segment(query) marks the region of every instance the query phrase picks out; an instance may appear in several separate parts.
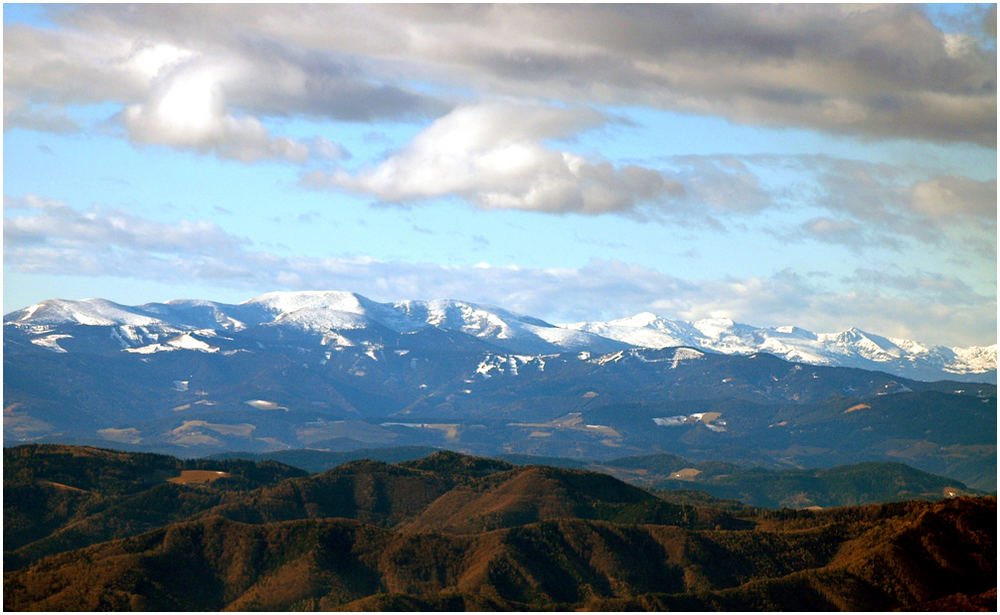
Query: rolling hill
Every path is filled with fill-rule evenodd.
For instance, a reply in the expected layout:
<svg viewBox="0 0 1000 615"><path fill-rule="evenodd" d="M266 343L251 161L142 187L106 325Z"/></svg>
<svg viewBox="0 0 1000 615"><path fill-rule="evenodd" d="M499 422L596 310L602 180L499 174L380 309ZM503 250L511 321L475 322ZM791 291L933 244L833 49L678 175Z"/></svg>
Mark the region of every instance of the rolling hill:
<svg viewBox="0 0 1000 615"><path fill-rule="evenodd" d="M580 470L527 466L445 452L398 464L356 460L323 473L306 476L280 464L227 460L189 461L73 447L30 446L7 450L5 488L54 488L76 497L55 502L49 517L57 535L102 513L102 497L118 505L113 532L93 533L87 546L65 542L40 559L5 552L4 607L8 610L498 610L883 610L954 605L995 608L996 554L996 498L958 497L932 502L913 501L814 511L742 509L730 511L674 504L608 476ZM26 518L24 500L5 497L5 548L26 542L10 543L8 518Z"/></svg>

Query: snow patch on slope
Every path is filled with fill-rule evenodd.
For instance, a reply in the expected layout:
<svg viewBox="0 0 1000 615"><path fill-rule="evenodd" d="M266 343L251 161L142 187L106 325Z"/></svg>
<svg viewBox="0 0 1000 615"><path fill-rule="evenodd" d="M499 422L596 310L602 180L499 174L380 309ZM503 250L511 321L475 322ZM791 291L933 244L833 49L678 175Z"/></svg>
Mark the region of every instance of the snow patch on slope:
<svg viewBox="0 0 1000 615"><path fill-rule="evenodd" d="M65 334L53 334L42 337L30 339L31 343L58 353L65 353L68 352L58 344L58 340L68 338L72 338L72 336Z"/></svg>
<svg viewBox="0 0 1000 615"><path fill-rule="evenodd" d="M155 343L135 348L124 348L125 352L141 354L151 354L159 352L166 352L180 350L188 350L212 353L220 351L218 347L212 346L205 342L194 337L188 333L184 333L163 343Z"/></svg>

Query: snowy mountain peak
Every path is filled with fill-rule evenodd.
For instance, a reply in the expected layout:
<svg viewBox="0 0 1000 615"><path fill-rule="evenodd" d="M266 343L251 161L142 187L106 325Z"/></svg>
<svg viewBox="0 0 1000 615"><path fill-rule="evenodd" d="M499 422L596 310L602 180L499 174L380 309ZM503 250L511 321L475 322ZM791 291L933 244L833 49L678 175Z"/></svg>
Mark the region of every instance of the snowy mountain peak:
<svg viewBox="0 0 1000 615"><path fill-rule="evenodd" d="M246 307L258 307L272 315L273 321L262 323L269 326L286 325L309 331L328 331L340 329L360 329L372 323L370 310L374 303L358 294L344 291L297 291L293 292L275 292L264 294L239 305Z"/></svg>
<svg viewBox="0 0 1000 615"><path fill-rule="evenodd" d="M828 341L831 349L846 354L856 354L875 361L885 361L900 358L907 354L904 350L887 338L866 332L855 327L848 330L837 333L819 334L818 338L822 341Z"/></svg>
<svg viewBox="0 0 1000 615"><path fill-rule="evenodd" d="M430 301L404 301L395 303L393 307L407 316L411 321L450 330L461 330L474 334L509 333L503 337L509 337L510 327L503 317L499 314L500 310L454 300L432 300Z"/></svg>
<svg viewBox="0 0 1000 615"><path fill-rule="evenodd" d="M340 346L380 344L396 335L406 336L433 329L450 332L440 343L457 343L464 335L469 348L482 348L484 343L514 354L539 355L571 351L612 355L629 347L658 349L684 346L702 351L749 355L762 351L790 361L821 365L854 367L891 372L902 376L932 380L955 376L995 378L997 345L965 348L924 345L910 340L888 338L855 328L833 333L816 333L791 325L767 328L735 323L731 318L707 318L693 322L669 320L647 311L618 320L557 325L492 306L454 300L377 302L352 292L338 291L271 292L237 305L189 300L126 306L102 299L45 301L5 315L4 324L23 333L33 345L56 352L70 352L86 343L73 341L84 327L109 327L110 332L90 331L88 339L112 342L114 351L130 348L150 352L198 349L209 353L218 346L185 334L221 340L222 344L238 348L237 334L283 339L282 327L294 329L324 346L334 338ZM418 335L414 340L436 339Z"/></svg>
<svg viewBox="0 0 1000 615"><path fill-rule="evenodd" d="M242 303L241 305L254 305L264 307L270 311L285 314L296 312L305 309L321 309L359 314L364 313L365 309L362 304L363 297L354 293L343 291L279 291L265 294Z"/></svg>
<svg viewBox="0 0 1000 615"><path fill-rule="evenodd" d="M141 313L135 308L124 306L100 298L91 298L78 301L73 301L57 299L45 301L5 316L5 323L10 322L42 324L52 324L71 323L95 326L107 326L122 325L145 326L156 324L157 319Z"/></svg>
<svg viewBox="0 0 1000 615"><path fill-rule="evenodd" d="M774 331L783 335L807 339L815 339L816 334L808 330L792 325L785 325L774 328Z"/></svg>
<svg viewBox="0 0 1000 615"><path fill-rule="evenodd" d="M658 316L651 312L642 312L633 316L611 321L609 324L632 327L647 327L652 326L658 321L663 320Z"/></svg>

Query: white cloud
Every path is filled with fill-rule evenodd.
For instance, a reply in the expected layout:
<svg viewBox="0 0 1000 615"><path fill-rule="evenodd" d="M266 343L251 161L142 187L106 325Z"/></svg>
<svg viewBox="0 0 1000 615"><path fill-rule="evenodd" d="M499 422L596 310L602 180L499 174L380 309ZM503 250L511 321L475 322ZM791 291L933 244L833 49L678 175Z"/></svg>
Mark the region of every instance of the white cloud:
<svg viewBox="0 0 1000 615"><path fill-rule="evenodd" d="M219 157L247 162L274 159L303 163L310 156L310 149L306 144L282 137L272 137L267 129L254 117L234 117L226 112L222 85L225 80L225 68L195 63L176 68L165 76L158 77L149 100L127 106L123 113L123 123L133 142L162 145L213 153ZM332 143L323 141L319 143L325 155L330 152Z"/></svg>
<svg viewBox="0 0 1000 615"><path fill-rule="evenodd" d="M446 196L460 196L482 209L514 209L551 212L574 212L590 214L631 210L642 204L662 199L680 191L680 184L664 178L659 172L636 166L615 167L607 162L591 162L578 155L547 146L543 140L562 138L601 122L601 117L591 111L497 103L460 107L435 122L404 148L373 168L363 169L354 176L343 170L330 174L317 171L304 176L304 182L315 187L335 187L370 193L384 201L410 201Z"/></svg>
<svg viewBox="0 0 1000 615"><path fill-rule="evenodd" d="M358 121L438 116L451 104L410 86L414 81L459 88L475 97L508 96L585 104L642 105L725 117L732 121L778 126L796 126L869 138L911 138L996 145L996 42L976 23L957 33L942 32L915 5L756 5L752 4L540 5L129 5L88 5L60 12L61 29L46 31L20 26L5 29L5 87L49 100L75 101L116 100L132 104L148 92L150 76L178 55L173 50L189 50L243 67L226 85L226 100L251 116L300 115Z"/></svg>
<svg viewBox="0 0 1000 615"><path fill-rule="evenodd" d="M344 150L321 136L306 142L273 135L254 113L262 108L252 104L249 112L235 113L230 98L241 93L241 81L252 80L259 89L274 87L271 80L253 72L259 68L238 55L202 41L185 41L195 47L157 39L156 34L124 36L112 29L106 31L68 30L42 31L18 24L5 30L5 130L16 127L63 132L83 129L62 110L68 104L85 104L112 101L122 103L121 121L133 143L165 146L213 154L221 158L250 162L279 159L302 164L312 156L329 159L343 158Z"/></svg>

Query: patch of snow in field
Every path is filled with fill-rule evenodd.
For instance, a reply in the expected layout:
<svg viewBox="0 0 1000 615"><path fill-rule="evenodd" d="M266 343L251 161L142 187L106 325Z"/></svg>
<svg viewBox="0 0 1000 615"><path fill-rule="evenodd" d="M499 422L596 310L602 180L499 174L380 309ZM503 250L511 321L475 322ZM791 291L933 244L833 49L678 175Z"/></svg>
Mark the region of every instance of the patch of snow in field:
<svg viewBox="0 0 1000 615"><path fill-rule="evenodd" d="M687 422L688 416L676 415L678 416L662 417L654 418L652 419L655 424L659 426L678 426L683 425Z"/></svg>
<svg viewBox="0 0 1000 615"><path fill-rule="evenodd" d="M604 365L609 363L616 362L620 361L624 356L624 351L619 351L614 353L601 356L595 360L593 362L599 365Z"/></svg>
<svg viewBox="0 0 1000 615"><path fill-rule="evenodd" d="M244 403L254 408L262 410L281 410L286 412L290 410L287 407L278 405L277 403L270 401L258 399L244 401Z"/></svg>
<svg viewBox="0 0 1000 615"><path fill-rule="evenodd" d="M364 354L370 358L374 361L379 361L378 357L375 352L382 350L382 346L375 344L371 344L366 346L366 350Z"/></svg>
<svg viewBox="0 0 1000 615"><path fill-rule="evenodd" d="M342 347L349 347L354 346L353 342L337 332L326 332L321 339L321 345L326 346L332 345Z"/></svg>

